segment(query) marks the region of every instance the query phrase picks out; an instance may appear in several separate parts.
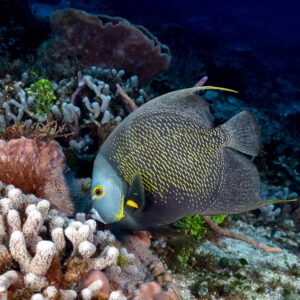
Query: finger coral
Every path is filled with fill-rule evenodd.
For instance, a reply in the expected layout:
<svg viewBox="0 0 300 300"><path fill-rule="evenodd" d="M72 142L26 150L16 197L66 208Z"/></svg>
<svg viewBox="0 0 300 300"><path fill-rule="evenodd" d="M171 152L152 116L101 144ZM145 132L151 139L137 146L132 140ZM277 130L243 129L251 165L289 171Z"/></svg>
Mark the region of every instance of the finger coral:
<svg viewBox="0 0 300 300"><path fill-rule="evenodd" d="M34 194L39 197L49 199L54 207L69 215L74 213L73 204L63 175L65 158L60 146L57 142L51 141L47 143L25 138L11 140L7 142L0 140L0 180L8 184L12 184L21 189L28 194ZM11 193L10 199L19 197L18 194L12 195Z"/></svg>
<svg viewBox="0 0 300 300"><path fill-rule="evenodd" d="M81 281L79 285L79 288L82 292L84 289L89 289L90 285L94 282L100 281L102 282L102 286L99 290L94 292L94 294L102 299L108 299L109 295L110 287L109 282L106 276L103 272L96 270L91 270L91 271L87 273L86 277L82 280Z"/></svg>
<svg viewBox="0 0 300 300"><path fill-rule="evenodd" d="M10 299L54 299L92 299L96 298L124 300L133 295L139 283L157 280L157 284L165 290L169 285L170 280L166 276L166 271L155 255L149 255L149 249L142 250L143 246L131 240L128 246L120 243L111 232L98 230L96 221L81 213L77 213L74 219L68 218L62 213L52 208L52 204L47 200L39 198L31 194L27 195L12 185L5 185L0 181L0 295Z"/></svg>

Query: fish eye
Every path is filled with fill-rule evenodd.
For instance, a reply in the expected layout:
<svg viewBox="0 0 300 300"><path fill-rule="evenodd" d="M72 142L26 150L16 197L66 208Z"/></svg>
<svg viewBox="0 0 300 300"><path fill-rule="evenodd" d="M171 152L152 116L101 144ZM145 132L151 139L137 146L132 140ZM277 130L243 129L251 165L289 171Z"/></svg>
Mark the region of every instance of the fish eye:
<svg viewBox="0 0 300 300"><path fill-rule="evenodd" d="M93 194L95 197L99 199L103 197L105 193L104 194L104 190L103 186L96 186L93 190Z"/></svg>

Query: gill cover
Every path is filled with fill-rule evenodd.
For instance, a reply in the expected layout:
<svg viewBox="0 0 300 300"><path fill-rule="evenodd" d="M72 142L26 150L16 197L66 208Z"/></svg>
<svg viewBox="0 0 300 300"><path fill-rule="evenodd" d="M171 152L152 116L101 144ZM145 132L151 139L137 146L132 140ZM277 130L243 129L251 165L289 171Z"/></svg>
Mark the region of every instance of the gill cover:
<svg viewBox="0 0 300 300"><path fill-rule="evenodd" d="M99 152L94 163L93 173L92 178L92 207L91 211L95 219L103 223L107 224L117 222L124 217L124 196L126 192L126 187L123 180L113 168L104 156Z"/></svg>

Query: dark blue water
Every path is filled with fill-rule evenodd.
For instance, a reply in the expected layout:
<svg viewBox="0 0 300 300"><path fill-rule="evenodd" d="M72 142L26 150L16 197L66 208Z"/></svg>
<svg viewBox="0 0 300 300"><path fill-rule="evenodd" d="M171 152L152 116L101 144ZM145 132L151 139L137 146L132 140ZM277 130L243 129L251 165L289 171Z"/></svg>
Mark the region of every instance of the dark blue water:
<svg viewBox="0 0 300 300"><path fill-rule="evenodd" d="M267 63L273 71L286 72L285 76L291 78L296 81L299 77L300 63L300 24L299 20L300 10L300 3L292 0L266 1L240 1L236 0L226 1L217 0L213 1L198 1L194 0L184 1L172 1L168 0L160 1L137 1L133 0L123 1L92 1L73 1L41 0L34 2L41 15L46 15L59 7L74 7L84 9L91 12L121 16L137 24L142 24L169 42L168 38L164 33L173 26L175 34L177 29L180 38L186 42L186 49L190 48L203 52L203 55L211 55L215 53L220 56L226 56L230 50L241 53L252 52L262 62ZM176 39L176 35L171 38ZM54 5L46 5L46 3Z"/></svg>

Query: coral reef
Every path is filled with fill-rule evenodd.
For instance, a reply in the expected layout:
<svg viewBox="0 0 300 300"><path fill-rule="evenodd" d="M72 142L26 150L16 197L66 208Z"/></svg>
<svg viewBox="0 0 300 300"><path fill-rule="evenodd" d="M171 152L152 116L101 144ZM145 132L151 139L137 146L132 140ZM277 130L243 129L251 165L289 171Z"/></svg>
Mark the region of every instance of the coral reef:
<svg viewBox="0 0 300 300"><path fill-rule="evenodd" d="M145 28L141 26L135 26L124 19L102 15L96 16L80 10L72 9L64 9L66 10L56 11L51 17L52 28L55 33L53 39L43 45L40 50L40 56L49 56L57 62L67 57L78 57L87 65L97 65L110 68L123 69L131 75L137 74L143 83L166 70L169 64L170 58L170 53L168 47L162 44Z"/></svg>
<svg viewBox="0 0 300 300"><path fill-rule="evenodd" d="M124 70L108 69L94 66L84 70L84 74L78 71L77 78L64 79L57 83L42 79L31 83L33 79L32 75L26 72L22 74L20 81L15 81L8 75L0 81L0 106L1 110L0 121L0 131L5 139L22 136L32 137L32 130L38 124L50 124L53 120L58 126L56 135L64 138L64 144L68 144L77 153L87 152L91 148L97 151L97 138L101 143L117 123L121 121L131 110L123 99L124 94L134 101L134 105L140 105L152 98L151 92L139 87L139 79L136 75L126 79ZM42 137L55 136L49 127L49 132ZM22 133L15 128L24 128ZM122 95L118 94L121 89ZM15 131L16 136L12 136ZM53 101L55 96L55 104Z"/></svg>
<svg viewBox="0 0 300 300"><path fill-rule="evenodd" d="M162 294L171 295L171 291L176 296L176 287L171 284L171 278L157 257L149 249L149 245L144 247L139 238L129 236L124 243L120 244L110 232L98 230L96 221L87 217L84 213L77 213L75 219L69 219L63 214L52 208L49 201L38 198L31 194L26 195L12 185L5 185L1 183L0 191L1 195L0 206L0 238L1 246L0 271L0 294L11 299L74 299L79 296L83 299L91 299L95 297L103 297L100 299L124 299L138 293L140 283L153 281ZM150 299L152 292L145 295ZM180 299L173 296L174 300Z"/></svg>
<svg viewBox="0 0 300 300"><path fill-rule="evenodd" d="M48 178L44 178L46 167L51 172L50 155L48 162L44 161L44 169L38 168L39 147L43 147L53 138L59 141L66 156L67 164L75 173L68 182L72 191L72 197L79 206L81 211L87 208L88 202L81 199L88 200L86 188L80 184L85 191L84 195L76 188L77 182L73 180L77 172L81 172L80 177L88 177L94 155L98 148L118 123L132 111L132 107L137 107L153 97L151 90L147 88L140 88L138 76L126 78L124 70L109 69L93 66L77 73L77 78L69 78L63 79L59 82L51 82L45 79L39 79L38 75L31 72L24 72L18 81L8 74L0 80L0 135L3 140L9 141L16 138L25 137L36 140L31 142L33 150L25 149L24 153L9 163L18 165L2 169L3 173L2 180L7 183L12 183L29 193L34 193L55 203L55 193L52 189L54 195L50 195L50 191L42 191L43 177L47 183ZM57 203L69 203L59 209L65 209L68 214L73 212L68 197L66 188ZM45 99L41 98L50 95L52 99L56 98L50 109L48 107L38 111L36 110ZM61 188L65 184L61 174L63 170L62 160L56 168L57 174L60 178ZM24 166L24 176L14 176L13 171L18 172L19 168ZM31 184L23 179L28 177L37 180ZM128 104L124 99L124 95L133 102ZM23 154L28 155L27 159L23 159L19 162ZM46 154L48 146L41 153ZM43 175L40 177L35 177L38 173ZM10 170L7 174L3 170ZM47 85L46 92L45 96L44 91ZM118 94L122 90L122 95Z"/></svg>
<svg viewBox="0 0 300 300"><path fill-rule="evenodd" d="M150 300L207 299L300 299L300 267L299 252L300 202L272 205L238 216L228 216L222 227L258 240L260 244L266 243L283 249L279 254L265 253L240 241L217 236L208 229L200 216L190 216L178 222L186 234L170 238L155 233L141 232L122 235L120 241L103 225L95 222L90 215L77 212L88 211L90 201L90 179L92 162L99 147L119 122L138 107L158 95L177 89L204 84L208 74L211 84L236 88L240 93L238 97L214 91L207 91L202 94L210 104L218 125L243 109L250 109L257 117L262 134L262 151L255 161L263 181L262 197L266 199L284 199L299 198L300 192L299 101L299 86L293 83L290 71L297 65L294 56L288 55L289 66L280 67L280 74L273 73L270 62L259 62L257 53L243 49L234 49L231 39L224 43L224 39L213 40L210 33L205 34L212 22L200 18L200 23L191 14L184 28L179 24L170 24L171 16L177 17L176 23L181 23L182 12L160 11L155 17L146 9L154 3L140 3L138 16L134 11L134 3L115 1L35 1L34 5L48 2L58 4L55 9L69 5L94 12L122 15L139 24L145 21L161 40L171 46L175 55L170 63L170 50L142 26L136 26L122 18L91 14L75 9L56 11L51 18L53 36L49 40L50 22L37 17L28 0L4 0L1 7L0 30L0 201L0 299L43 299L47 300L68 299ZM272 48L274 66L281 64ZM204 31L194 24L202 23Z"/></svg>

